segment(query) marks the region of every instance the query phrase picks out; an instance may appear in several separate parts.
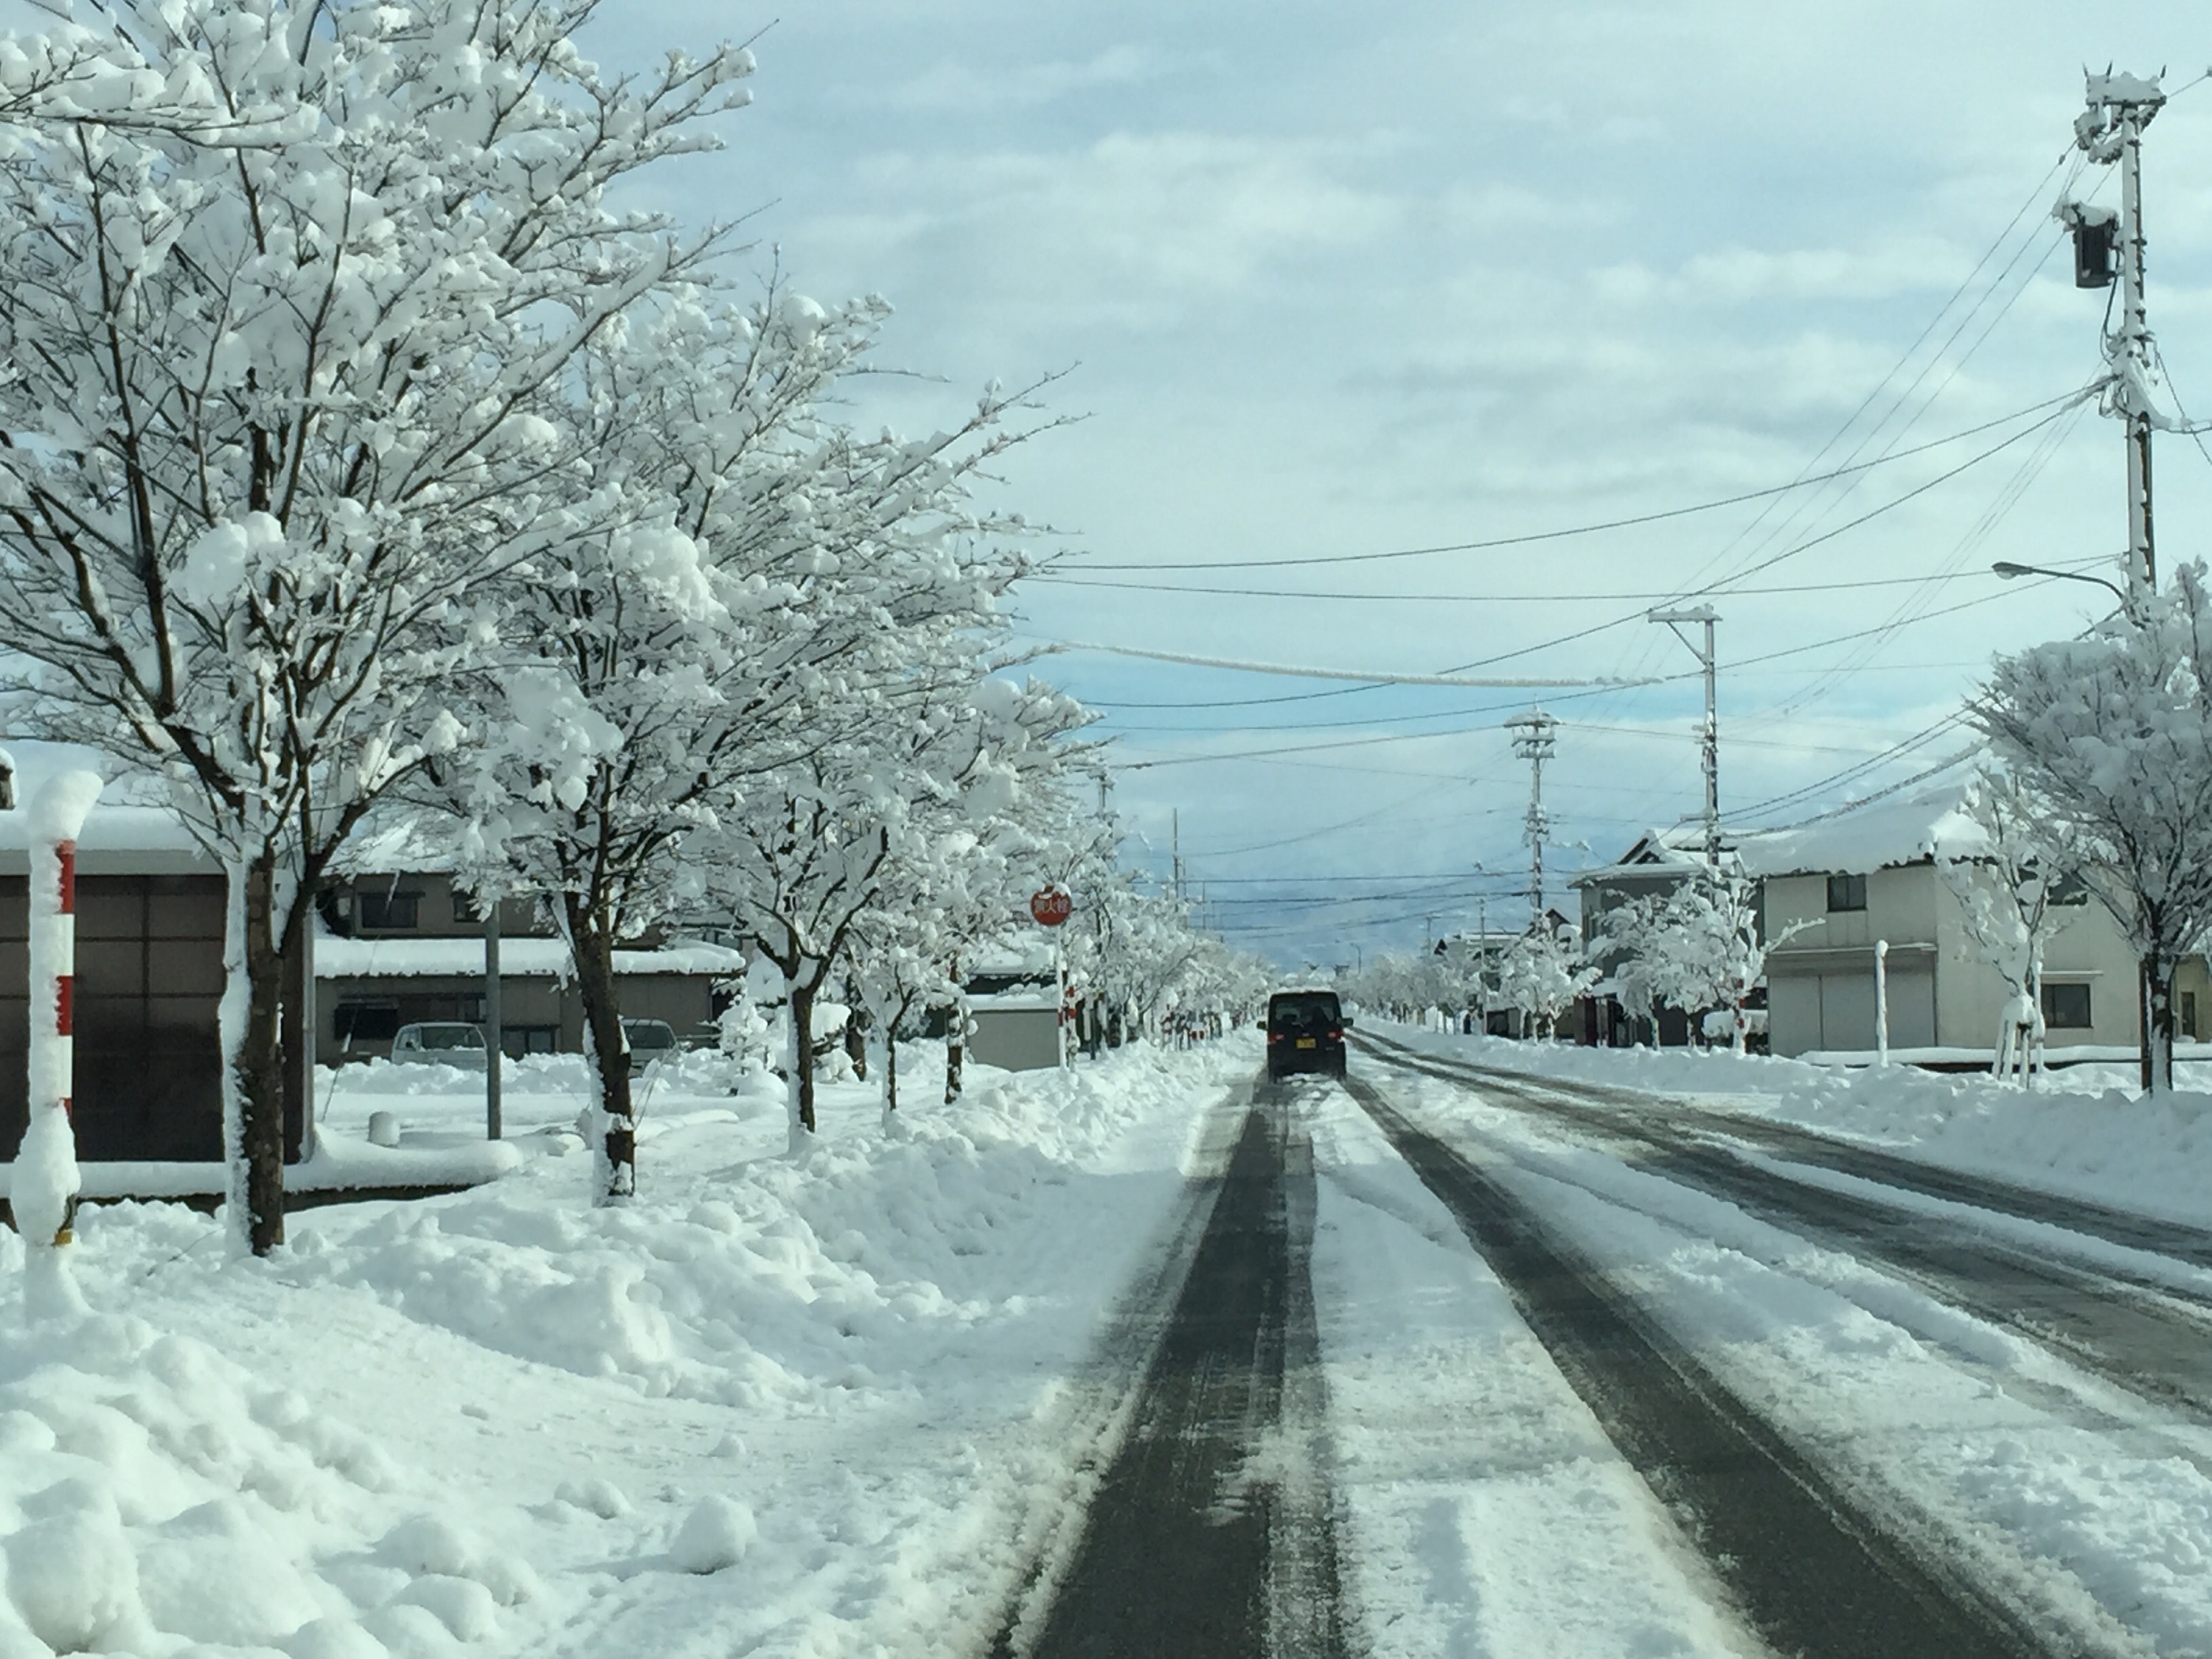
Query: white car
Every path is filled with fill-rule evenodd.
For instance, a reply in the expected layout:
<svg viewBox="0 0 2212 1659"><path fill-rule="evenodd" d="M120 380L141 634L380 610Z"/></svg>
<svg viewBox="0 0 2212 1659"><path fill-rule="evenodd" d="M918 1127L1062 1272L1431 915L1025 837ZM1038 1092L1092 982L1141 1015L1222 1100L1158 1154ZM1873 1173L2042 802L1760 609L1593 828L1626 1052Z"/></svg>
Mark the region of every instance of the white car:
<svg viewBox="0 0 2212 1659"><path fill-rule="evenodd" d="M651 1062L673 1055L681 1047L676 1033L669 1022L655 1018L628 1018L622 1022L630 1054L630 1069L633 1074L641 1073Z"/></svg>
<svg viewBox="0 0 2212 1659"><path fill-rule="evenodd" d="M412 1023L401 1027L393 1038L391 1057L393 1063L437 1063L465 1069L483 1070L486 1065L487 1046L482 1030L472 1023L455 1021Z"/></svg>

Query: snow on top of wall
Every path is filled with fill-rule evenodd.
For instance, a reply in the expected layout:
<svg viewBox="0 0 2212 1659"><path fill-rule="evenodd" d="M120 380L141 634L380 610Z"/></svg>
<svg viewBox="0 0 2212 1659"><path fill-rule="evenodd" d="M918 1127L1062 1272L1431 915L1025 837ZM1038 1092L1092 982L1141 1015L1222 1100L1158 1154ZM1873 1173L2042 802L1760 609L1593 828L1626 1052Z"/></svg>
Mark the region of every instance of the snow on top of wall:
<svg viewBox="0 0 2212 1659"><path fill-rule="evenodd" d="M481 975L484 970L483 941L473 937L409 939L347 939L319 933L314 945L316 976L319 979ZM620 975L667 974L738 975L745 970L744 952L729 947L702 943L678 943L656 950L617 950L613 952L614 970ZM501 976L561 977L568 970L567 946L558 939L507 938L501 941Z"/></svg>
<svg viewBox="0 0 2212 1659"><path fill-rule="evenodd" d="M1747 872L1759 878L1810 873L1865 874L1936 857L1975 856L1986 848L1986 835L1961 808L1966 785L1947 786L1904 798L1881 801L1800 828L1738 836L1735 846Z"/></svg>

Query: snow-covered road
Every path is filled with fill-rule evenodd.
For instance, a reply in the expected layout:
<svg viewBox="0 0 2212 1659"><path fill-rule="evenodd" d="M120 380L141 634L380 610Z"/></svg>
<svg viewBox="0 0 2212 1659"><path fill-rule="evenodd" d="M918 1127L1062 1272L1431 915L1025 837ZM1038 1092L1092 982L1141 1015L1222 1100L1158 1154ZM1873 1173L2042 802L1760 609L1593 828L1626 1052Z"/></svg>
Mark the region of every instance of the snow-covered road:
<svg viewBox="0 0 2212 1659"><path fill-rule="evenodd" d="M1918 1189L1958 1181L1925 1165L1899 1187L1828 1168L1860 1150L1833 1144L1820 1164L1785 1161L1759 1151L1767 1125L1723 1112L1736 1144L1723 1148L1711 1104L1547 1079L1512 1079L1436 1062L1415 1069L1400 1045L1369 1043L1371 1087L1493 1188L1498 1202L1651 1325L1708 1382L1711 1398L1770 1433L1859 1534L1917 1568L2016 1652L2212 1652L2212 1592L2201 1565L2212 1553L2212 1445L2201 1382L2212 1360L2199 1233L2125 1217L2126 1244L2069 1226L2111 1212L2057 1198L2042 1206L2061 1223L2016 1214L2039 1195L2010 1185L1984 1210ZM1760 1577L1771 1567L1802 1573L1814 1555L1791 1529L1729 1548L1674 1466L1662 1457L1645 1480L1677 1513L1672 1546L1703 1554L1753 1625L1781 1638L1787 1626L1761 1611ZM1531 1651L1526 1634L1497 1635L1481 1595L1468 1595L1457 1646L1379 1644L1378 1651ZM1550 1338L1559 1371L1605 1416L1615 1407L1586 1358ZM1784 1643L1813 1652L1936 1650L1859 1640L1838 1621ZM1614 1445L1641 1468L1635 1425L1607 1421ZM1542 1332L1549 1292L1540 1289L1519 1310ZM1727 1651L1689 1639L1655 1651ZM2148 1231L2175 1249L2169 1256L2141 1249ZM1355 1563L1367 1553L1356 1525L1347 1547Z"/></svg>
<svg viewBox="0 0 2212 1659"><path fill-rule="evenodd" d="M0 1659L94 1647L149 1654L1030 1655L1142 1653L1492 1656L2212 1654L2212 1240L2179 1213L2179 1176L2146 1215L2081 1158L2043 1179L2002 1141L2008 1127L2054 1146L2096 1099L1999 1100L1981 1141L1967 1134L1981 1097L1906 1076L1840 1099L1808 1072L1573 1054L1386 1030L1355 1060L1351 1081L1264 1082L1253 1033L1188 1052L1128 1051L1067 1073L980 1074L967 1100L881 1127L867 1086L826 1085L820 1141L793 1161L775 1102L702 1074L672 1087L647 1125L641 1200L613 1212L582 1202L562 1075L532 1073L515 1103L531 1157L493 1184L447 1199L342 1206L298 1218L294 1247L267 1263L228 1259L209 1218L158 1204L87 1211L77 1267L96 1315L69 1329L0 1319ZM470 1085L408 1085L355 1079L425 1145L469 1133ZM1846 1105L1885 1124L1882 1143L1838 1131Z"/></svg>

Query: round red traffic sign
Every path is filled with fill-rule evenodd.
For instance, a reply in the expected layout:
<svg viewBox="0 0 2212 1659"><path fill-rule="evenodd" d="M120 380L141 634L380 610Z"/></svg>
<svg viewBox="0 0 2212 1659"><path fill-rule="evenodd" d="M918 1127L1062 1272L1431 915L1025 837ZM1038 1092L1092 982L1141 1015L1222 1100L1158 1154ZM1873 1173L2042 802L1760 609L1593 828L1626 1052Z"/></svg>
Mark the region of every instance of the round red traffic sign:
<svg viewBox="0 0 2212 1659"><path fill-rule="evenodd" d="M1046 927L1056 927L1066 922L1072 912L1072 898L1065 890L1055 887L1046 887L1033 894L1030 901L1030 914L1038 923Z"/></svg>

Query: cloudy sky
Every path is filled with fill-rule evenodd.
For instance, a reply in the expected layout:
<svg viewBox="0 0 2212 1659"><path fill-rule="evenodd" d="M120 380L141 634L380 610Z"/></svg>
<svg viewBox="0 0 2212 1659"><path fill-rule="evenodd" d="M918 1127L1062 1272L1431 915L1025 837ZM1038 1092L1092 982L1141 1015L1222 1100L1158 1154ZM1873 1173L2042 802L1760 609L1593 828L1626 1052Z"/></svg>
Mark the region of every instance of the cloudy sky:
<svg viewBox="0 0 2212 1659"><path fill-rule="evenodd" d="M1723 814L1745 828L1790 823L1909 777L1966 747L1951 717L1995 652L2075 630L2109 605L2094 585L1997 581L1995 558L2110 573L2125 538L2121 438L2113 421L2061 401L2098 373L2105 295L2077 291L2051 206L2062 192L2116 203L2110 169L2078 169L2069 143L2086 64L2158 71L2174 96L2145 143L2150 311L2180 405L2212 417L2212 25L2201 4L1643 4L1128 0L1113 9L1012 0L813 0L784 13L702 0L609 0L587 42L609 64L757 32L754 105L726 123L727 149L664 179L666 204L692 220L749 216L750 263L829 299L872 290L896 307L883 360L928 378L881 383L858 413L918 428L955 422L980 385L1058 376L1043 398L1074 422L1012 459L1001 501L1050 527L1051 571L1018 597L1018 635L1040 647L1106 646L1328 670L1584 681L1678 676L1644 688L1375 687L1060 649L1039 667L1103 713L1131 859L1164 874L1176 813L1190 891L1225 933L1290 964L1420 943L1425 933L1526 916L1528 774L1501 723L1537 697L1561 722L1547 781L1553 878L1698 811L1697 662L1646 611L1703 592L1718 611ZM2203 553L2212 455L2171 435L2156 459L2161 563ZM1469 550L1465 545L1673 512L1873 461L1839 480L1608 532Z"/></svg>

